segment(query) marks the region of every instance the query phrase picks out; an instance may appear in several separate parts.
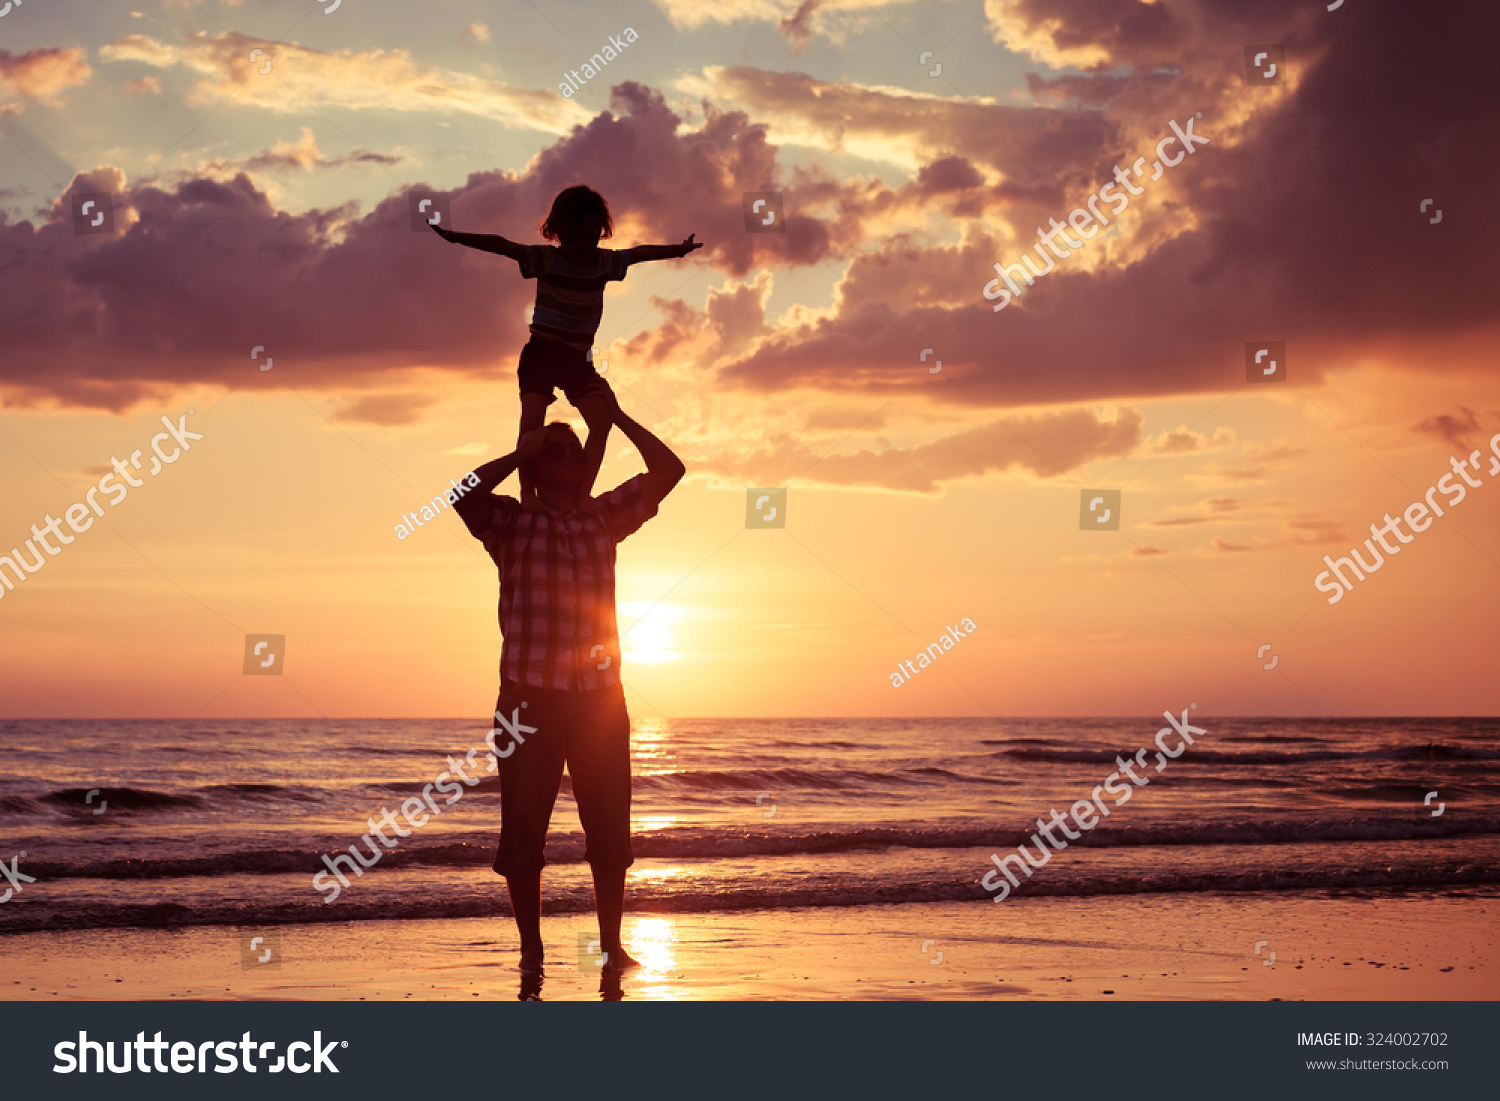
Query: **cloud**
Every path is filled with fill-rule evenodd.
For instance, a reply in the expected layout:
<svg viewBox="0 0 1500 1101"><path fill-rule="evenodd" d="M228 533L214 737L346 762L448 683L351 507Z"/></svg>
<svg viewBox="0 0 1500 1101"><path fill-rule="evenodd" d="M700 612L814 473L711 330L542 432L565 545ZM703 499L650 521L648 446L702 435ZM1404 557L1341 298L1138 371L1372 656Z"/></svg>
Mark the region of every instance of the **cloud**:
<svg viewBox="0 0 1500 1101"><path fill-rule="evenodd" d="M488 43L491 39L491 32L487 25L475 22L468 25L461 33L461 37L473 40L480 43Z"/></svg>
<svg viewBox="0 0 1500 1101"><path fill-rule="evenodd" d="M1230 428L1216 428L1212 439L1194 432L1185 426L1180 426L1174 430L1164 432L1145 441L1143 449L1146 454L1158 457L1220 450L1233 444L1236 435Z"/></svg>
<svg viewBox="0 0 1500 1101"><path fill-rule="evenodd" d="M161 94L160 83L156 77L148 76L137 79L125 81L122 86L126 92L134 95L145 94Z"/></svg>
<svg viewBox="0 0 1500 1101"><path fill-rule="evenodd" d="M657 5L677 28L694 29L710 22L729 25L744 22L756 22L772 25L794 45L803 45L814 35L825 35L835 42L842 42L849 31L862 24L861 15L867 11L910 3L912 0L656 0Z"/></svg>
<svg viewBox="0 0 1500 1101"><path fill-rule="evenodd" d="M1121 409L1109 422L1088 411L1078 410L1012 416L921 444L821 457L797 437L782 433L754 452L716 455L715 461L690 464L690 468L708 474L727 473L759 485L798 484L877 488L923 494L934 493L945 483L1019 469L1041 478L1056 476L1095 460L1129 455L1139 443L1143 417L1135 409Z"/></svg>
<svg viewBox="0 0 1500 1101"><path fill-rule="evenodd" d="M463 73L422 66L412 61L409 50L323 52L292 43L281 43L229 31L215 36L200 32L187 35L179 46L144 35L129 35L99 48L100 59L111 62L139 62L158 68L181 68L204 75L187 102L200 107L253 87L254 96L241 99L240 103L285 113L305 114L308 110L328 107L359 111L464 113L498 121L511 126L561 135L589 118L585 109L551 91L523 88ZM273 64L273 75L262 75L258 69L268 58ZM252 62L250 52L258 47L265 55Z"/></svg>
<svg viewBox="0 0 1500 1101"><path fill-rule="evenodd" d="M1247 541L1232 541L1219 537L1212 538L1195 553L1202 554L1243 554L1292 547L1312 547L1344 542L1343 526L1340 522L1310 513L1286 514L1284 501L1279 500L1247 501L1237 498L1219 497L1187 507L1192 514L1146 521L1140 526L1158 529L1171 529L1230 523L1241 525L1243 529L1273 530L1274 534L1260 536Z"/></svg>
<svg viewBox="0 0 1500 1101"><path fill-rule="evenodd" d="M314 103L374 111L465 111L559 134L522 168L476 172L451 192L458 225L526 234L559 188L609 168L607 190L624 241L675 241L694 231L709 244L674 270L711 272L717 284L702 303L656 299L657 324L627 341L642 364L696 376L713 395L796 395L805 408L873 395L943 412L1133 402L1156 396L1223 393L1243 386L1243 341L1286 337L1295 385L1316 386L1328 369L1357 363L1476 372L1493 360L1492 259L1500 245L1486 189L1500 171L1500 98L1471 81L1489 65L1485 43L1500 38L1500 8L1392 5L1379 20L1307 19L1306 4L1263 0L1252 19L1205 0L1144 4L1123 0L1020 0L986 9L1005 42L1076 58L1103 50L1111 67L1037 78L1058 95L1000 105L979 96L945 98L741 67L703 70L703 124L689 130L658 91L630 81L613 87L610 110L589 119L577 102L415 63L404 52L322 52L277 44L277 80L254 73L244 35L192 35L175 45L138 35L113 42L100 56L201 73L203 95L255 85L254 102L302 111L280 74ZM0 268L27 271L21 287L0 298L7 400L60 400L115 407L161 387L238 377L250 345L284 339L309 385L374 384L384 372L420 367L488 375L512 369L531 290L503 260L447 247L409 230L404 196L395 192L367 212L345 203L295 214L278 209L249 176L128 186L106 165L69 186L116 193L119 237L77 238L63 201L37 226L0 220ZM1210 142L1151 187L1110 227L997 315L980 290L1052 217L1063 218L1096 187L1191 117ZM1256 94L1226 57L1301 25L1289 62L1295 79L1272 95ZM782 153L771 134L877 156L888 176L836 177L801 152ZM831 303L768 314L770 280L791 271L798 299L814 265L838 271ZM683 24L795 18L796 3L664 5ZM746 234L739 196L754 189L786 192L786 234ZM1203 471L1211 484L1252 484L1289 457L1247 452ZM1176 431L1149 443L1165 455L1212 451L1228 442ZM825 3L804 20L868 16L869 6ZM1393 363L1391 357L1441 342L1462 352ZM1416 205L1438 193L1448 217L1432 227ZM311 154L302 141L282 151L283 162L305 166ZM917 360L926 347L945 363L937 380ZM1392 99L1391 72L1403 73L1403 97Z"/></svg>
<svg viewBox="0 0 1500 1101"><path fill-rule="evenodd" d="M1453 448L1460 450L1468 450L1470 437L1483 431L1474 411L1460 405L1458 416L1443 414L1428 418L1415 425L1413 430L1418 433L1433 436Z"/></svg>
<svg viewBox="0 0 1500 1101"><path fill-rule="evenodd" d="M818 213L836 250L860 239L831 311L793 316L723 371L734 385L765 391L846 386L915 389L910 357L931 345L964 388L951 398L990 404L1035 404L1219 391L1241 385L1243 341L1264 330L1296 333L1289 351L1299 385L1317 385L1328 367L1357 360L1390 360L1394 348L1472 337L1492 353L1495 333L1487 295L1497 236L1483 182L1500 174L1500 118L1494 94L1476 96L1467 75L1487 65L1473 35L1500 34L1500 10L1422 12L1394 5L1381 20L1334 25L1285 0L1258 5L1253 25L1203 1L1156 4L1032 0L988 6L1007 43L1046 43L1055 61L1105 57L1111 70L1068 77L1080 108L944 99L743 68L705 69L698 86L766 123L770 137L876 157L916 174L907 184L791 179L787 209ZM1155 142L1189 120L1210 141L1133 203L1114 225L1119 237L1097 237L998 315L980 294L997 261L1012 261L1050 217L1063 219L1120 166L1154 156ZM1277 97L1256 96L1224 57L1301 25L1290 63L1296 76ZM985 182L958 172L930 210L964 218L956 243L899 227L913 209L913 183L935 183L936 165L957 157ZM1471 235L1440 237L1417 214L1418 201L1436 190L1475 213ZM1411 72L1418 100L1383 114L1367 107L1388 100L1384 71ZM1450 370L1481 370L1488 354L1469 347L1449 358ZM1414 283L1398 275L1416 266L1428 274Z"/></svg>
<svg viewBox="0 0 1500 1101"><path fill-rule="evenodd" d="M1342 543L1347 545L1343 525L1337 521L1306 513L1280 519L1280 533L1274 536L1258 538L1250 542L1232 542L1219 538L1213 538L1196 553L1202 554L1244 554L1278 550L1290 547L1316 547Z"/></svg>
<svg viewBox="0 0 1500 1101"><path fill-rule="evenodd" d="M300 127L300 138L297 143L277 142L273 147L253 155L241 163L246 171L287 170L303 169L309 171L322 167L339 167L351 164L369 163L387 165L400 163L403 157L376 153L361 149L355 149L342 156L331 159L324 158L311 127ZM227 166L233 162L216 161L214 166Z"/></svg>
<svg viewBox="0 0 1500 1101"><path fill-rule="evenodd" d="M1006 184L991 199L1043 198L1032 189L1041 187L1056 204L1068 179L1081 186L1090 180L1086 172L1115 127L1102 115L996 104L993 99L819 80L805 73L768 71L744 66L708 66L698 75L682 78L681 89L742 107L767 127L772 139L832 151L836 149L913 172L945 158L967 163L965 185ZM989 171L980 174L971 165L980 165Z"/></svg>
<svg viewBox="0 0 1500 1101"><path fill-rule="evenodd" d="M35 48L19 55L0 48L0 88L46 105L56 106L62 103L61 93L72 87L84 84L93 75L82 48Z"/></svg>
<svg viewBox="0 0 1500 1101"><path fill-rule="evenodd" d="M1244 519L1231 514L1241 513L1246 503L1236 498L1219 497L1188 507L1200 510L1207 510L1208 516L1200 512L1193 515L1148 521L1142 526L1162 528L1192 526L1209 523L1232 522Z"/></svg>
<svg viewBox="0 0 1500 1101"><path fill-rule="evenodd" d="M888 424L886 416L878 410L873 415L861 409L832 405L820 405L808 411L803 423L803 431L807 433L845 433L857 430L879 431Z"/></svg>
<svg viewBox="0 0 1500 1101"><path fill-rule="evenodd" d="M413 424L420 420L422 411L435 403L435 397L410 393L390 393L364 396L341 407L332 416L335 421L366 424L383 427L397 427Z"/></svg>
<svg viewBox="0 0 1500 1101"><path fill-rule="evenodd" d="M46 400L116 409L189 382L238 380L256 343L298 370L309 387L374 383L384 372L419 367L488 375L513 371L535 290L510 262L411 231L406 194L392 194L365 214L351 204L294 214L276 209L267 193L242 171L228 180L202 176L128 186L120 169L104 166L75 177L39 226L0 220L0 270L26 270L28 277L0 299L0 329L6 333L6 355L0 359L0 386L12 404ZM543 151L522 172L480 171L449 192L456 225L528 236L558 190L611 164L608 192L623 236L669 242L696 230L714 242L699 253L730 269L749 269L756 252L744 230L738 195L773 162L762 136L742 115L716 114L702 130L687 132L659 94L629 82L615 88L614 107ZM742 283L731 280L708 297L706 314L681 309L685 336L719 339L732 351L758 338L770 274ZM83 190L112 193L119 234L80 238L72 232L71 196ZM774 247L800 264L826 260L831 243L815 222L806 218L807 231L790 232ZM262 153L265 167L313 164L315 147L306 136L299 144Z"/></svg>
<svg viewBox="0 0 1500 1101"><path fill-rule="evenodd" d="M1236 463L1206 463L1201 467L1200 475L1205 481L1231 484L1264 481L1272 470L1289 465L1310 453L1308 448L1291 444L1287 441L1279 439L1268 445L1243 444L1241 448L1241 460Z"/></svg>

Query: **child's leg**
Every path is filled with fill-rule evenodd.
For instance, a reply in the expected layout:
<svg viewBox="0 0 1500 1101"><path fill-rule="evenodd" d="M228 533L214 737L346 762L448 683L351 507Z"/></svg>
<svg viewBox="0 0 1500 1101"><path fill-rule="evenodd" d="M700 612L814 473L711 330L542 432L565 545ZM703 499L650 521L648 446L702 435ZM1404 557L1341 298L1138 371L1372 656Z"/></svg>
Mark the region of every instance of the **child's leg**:
<svg viewBox="0 0 1500 1101"><path fill-rule="evenodd" d="M539 393L522 393L521 398L522 409L517 444L531 431L542 427L545 421L545 413L550 400L547 395ZM524 502L535 497L535 487L530 478L527 471L523 469L519 472L521 480L521 500Z"/></svg>

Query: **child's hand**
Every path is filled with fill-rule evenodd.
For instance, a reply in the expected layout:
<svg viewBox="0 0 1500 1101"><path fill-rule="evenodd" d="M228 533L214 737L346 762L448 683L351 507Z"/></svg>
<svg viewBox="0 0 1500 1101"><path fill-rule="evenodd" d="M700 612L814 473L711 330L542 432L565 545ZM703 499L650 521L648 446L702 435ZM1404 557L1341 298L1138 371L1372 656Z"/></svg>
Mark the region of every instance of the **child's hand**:
<svg viewBox="0 0 1500 1101"><path fill-rule="evenodd" d="M703 247L703 243L694 241L695 234L692 234L679 246L682 250L681 255L684 256L697 249Z"/></svg>
<svg viewBox="0 0 1500 1101"><path fill-rule="evenodd" d="M435 233L450 243L454 240L454 232L443 227L429 222L429 224Z"/></svg>

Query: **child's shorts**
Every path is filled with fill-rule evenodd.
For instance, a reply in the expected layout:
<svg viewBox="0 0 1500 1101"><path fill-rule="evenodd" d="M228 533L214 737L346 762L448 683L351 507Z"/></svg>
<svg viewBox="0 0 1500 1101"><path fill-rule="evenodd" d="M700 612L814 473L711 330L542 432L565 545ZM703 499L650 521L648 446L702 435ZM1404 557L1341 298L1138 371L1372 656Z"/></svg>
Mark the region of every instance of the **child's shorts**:
<svg viewBox="0 0 1500 1101"><path fill-rule="evenodd" d="M549 405L556 400L554 390L561 389L571 404L577 408L586 388L601 379L589 361L585 350L575 348L559 340L533 335L521 352L518 368L520 394L537 393L546 395Z"/></svg>

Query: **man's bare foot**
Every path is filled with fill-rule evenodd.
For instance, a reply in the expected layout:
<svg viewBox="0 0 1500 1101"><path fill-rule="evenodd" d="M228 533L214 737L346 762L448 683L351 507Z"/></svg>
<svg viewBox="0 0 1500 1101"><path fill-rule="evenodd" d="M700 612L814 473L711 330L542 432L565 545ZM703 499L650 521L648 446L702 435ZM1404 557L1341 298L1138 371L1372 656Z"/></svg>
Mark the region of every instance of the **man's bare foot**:
<svg viewBox="0 0 1500 1101"><path fill-rule="evenodd" d="M544 948L541 946L522 948L519 969L524 972L539 974L543 973L544 961Z"/></svg>
<svg viewBox="0 0 1500 1101"><path fill-rule="evenodd" d="M640 967L640 963L629 955L620 946L606 952L606 961L603 966L602 970L607 972L620 973Z"/></svg>

